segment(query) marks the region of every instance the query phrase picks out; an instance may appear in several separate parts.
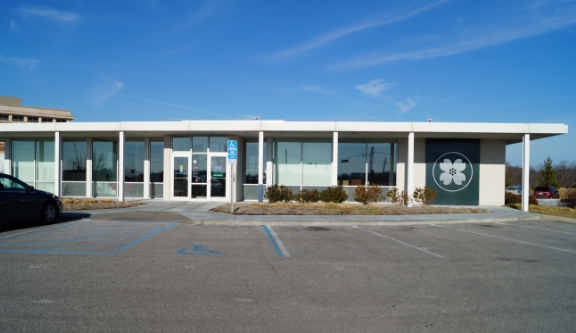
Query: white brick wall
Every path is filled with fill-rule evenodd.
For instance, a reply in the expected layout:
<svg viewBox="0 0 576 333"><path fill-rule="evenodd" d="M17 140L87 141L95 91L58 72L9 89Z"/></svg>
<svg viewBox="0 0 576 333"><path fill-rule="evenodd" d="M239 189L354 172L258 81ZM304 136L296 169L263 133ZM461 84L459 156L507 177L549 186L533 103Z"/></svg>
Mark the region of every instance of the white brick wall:
<svg viewBox="0 0 576 333"><path fill-rule="evenodd" d="M505 165L506 151L505 142L500 140L490 140L486 139L480 141L480 172L479 187L480 191L479 196L479 205L504 205L505 177Z"/></svg>

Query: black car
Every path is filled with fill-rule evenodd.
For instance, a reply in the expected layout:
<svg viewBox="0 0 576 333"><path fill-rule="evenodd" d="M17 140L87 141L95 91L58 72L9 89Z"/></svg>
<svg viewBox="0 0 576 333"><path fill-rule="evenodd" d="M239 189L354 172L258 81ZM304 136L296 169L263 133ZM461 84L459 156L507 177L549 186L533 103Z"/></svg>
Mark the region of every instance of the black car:
<svg viewBox="0 0 576 333"><path fill-rule="evenodd" d="M22 221L39 220L44 223L50 223L54 222L62 211L62 203L59 197L51 193L35 189L24 182L12 176L6 174L0 173L0 223L6 223Z"/></svg>

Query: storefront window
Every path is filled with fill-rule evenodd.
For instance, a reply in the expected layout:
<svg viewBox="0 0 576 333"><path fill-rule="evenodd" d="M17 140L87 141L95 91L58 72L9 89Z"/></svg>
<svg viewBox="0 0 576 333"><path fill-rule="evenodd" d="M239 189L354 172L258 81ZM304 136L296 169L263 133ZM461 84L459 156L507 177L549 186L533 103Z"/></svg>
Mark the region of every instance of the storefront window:
<svg viewBox="0 0 576 333"><path fill-rule="evenodd" d="M344 186L372 185L391 186L396 186L396 148L397 144L393 142L369 142L356 140L350 141L340 142L338 146L338 184Z"/></svg>
<svg viewBox="0 0 576 333"><path fill-rule="evenodd" d="M222 136L210 136L210 152L227 152L227 145L228 137Z"/></svg>
<svg viewBox="0 0 576 333"><path fill-rule="evenodd" d="M274 151L275 155L275 183L283 185L294 185L298 186L301 185L302 177L302 154L301 150L302 144L300 140L296 141L283 141L275 142L275 147Z"/></svg>
<svg viewBox="0 0 576 333"><path fill-rule="evenodd" d="M144 182L144 141L129 140L125 142L124 149L124 166L125 182Z"/></svg>
<svg viewBox="0 0 576 333"><path fill-rule="evenodd" d="M62 163L63 173L62 175L63 181L86 181L86 168L87 146L86 141L64 141L62 151Z"/></svg>
<svg viewBox="0 0 576 333"><path fill-rule="evenodd" d="M13 175L18 178L33 185L34 179L35 179L34 174L35 170L34 165L35 156L34 155L34 140L33 139L29 140L12 140L12 165Z"/></svg>
<svg viewBox="0 0 576 333"><path fill-rule="evenodd" d="M258 173L259 169L258 164L258 142L246 142L245 166L246 170L244 184L258 184ZM264 178L263 183L266 183L266 170L265 166L267 159L267 142L264 142L264 148L263 160L261 166L263 168Z"/></svg>
<svg viewBox="0 0 576 333"><path fill-rule="evenodd" d="M188 135L187 137L173 137L172 140L172 145L173 151L190 151L191 147L191 139Z"/></svg>
<svg viewBox="0 0 576 333"><path fill-rule="evenodd" d="M163 139L152 139L150 143L150 198L162 198L163 196L164 156L164 143Z"/></svg>
<svg viewBox="0 0 576 333"><path fill-rule="evenodd" d="M113 197L117 196L117 144L115 141L95 140L93 142L92 174L93 186L93 193L94 197L102 196L109 197Z"/></svg>
<svg viewBox="0 0 576 333"><path fill-rule="evenodd" d="M302 144L302 186L330 186L331 182L332 166L332 142L330 141L321 142L315 141L314 142L305 140Z"/></svg>
<svg viewBox="0 0 576 333"><path fill-rule="evenodd" d="M208 144L208 137L206 136L195 136L193 137L192 138L192 149L194 153L205 153L207 152Z"/></svg>
<svg viewBox="0 0 576 333"><path fill-rule="evenodd" d="M50 192L54 192L55 163L54 162L54 141L51 139L38 139L35 144L36 168L36 182L34 186L38 189Z"/></svg>

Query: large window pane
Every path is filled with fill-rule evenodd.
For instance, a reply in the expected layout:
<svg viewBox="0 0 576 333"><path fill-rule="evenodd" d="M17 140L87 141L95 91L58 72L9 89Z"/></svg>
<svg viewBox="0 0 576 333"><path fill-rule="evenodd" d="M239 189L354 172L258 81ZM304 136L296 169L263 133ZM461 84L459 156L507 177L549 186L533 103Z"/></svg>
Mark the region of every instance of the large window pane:
<svg viewBox="0 0 576 333"><path fill-rule="evenodd" d="M282 142L276 142L274 151L276 164L275 173L275 183L282 185L301 185L301 175L302 167L301 163L302 159L301 154L301 141L294 142L284 141Z"/></svg>
<svg viewBox="0 0 576 333"><path fill-rule="evenodd" d="M338 181L339 185L351 185L355 186L360 185L364 185L366 176L366 142L340 142L338 146Z"/></svg>
<svg viewBox="0 0 576 333"><path fill-rule="evenodd" d="M246 150L245 169L245 175L244 184L258 184L258 169L259 171L258 162L258 142L247 142L245 152ZM268 143L264 142L264 152L262 164L261 166L263 169L264 178L263 183L266 183L266 168L264 167L267 160L267 144Z"/></svg>
<svg viewBox="0 0 576 333"><path fill-rule="evenodd" d="M63 141L62 158L62 167L63 169L62 173L63 181L86 181L86 168L87 146L86 141Z"/></svg>
<svg viewBox="0 0 576 333"><path fill-rule="evenodd" d="M192 139L192 147L193 153L207 152L208 144L208 137L206 136L194 136Z"/></svg>
<svg viewBox="0 0 576 333"><path fill-rule="evenodd" d="M144 171L144 141L135 141L131 140L125 142L124 151L124 166L125 182L143 182L144 180L143 169Z"/></svg>
<svg viewBox="0 0 576 333"><path fill-rule="evenodd" d="M302 155L302 160L303 178L302 185L309 186L323 186L321 185L329 186L331 183L331 176L332 170L331 166L332 160L332 142L308 142L304 141L302 145L303 152Z"/></svg>
<svg viewBox="0 0 576 333"><path fill-rule="evenodd" d="M164 168L164 144L163 140L152 140L150 144L150 182L163 182Z"/></svg>
<svg viewBox="0 0 576 333"><path fill-rule="evenodd" d="M93 156L92 163L93 181L96 182L102 181L103 182L113 182L117 181L117 147L116 142L113 141L93 140ZM101 193L111 193L111 191L107 188L103 188Z"/></svg>
<svg viewBox="0 0 576 333"><path fill-rule="evenodd" d="M33 185L34 179L34 139L30 140L12 140L12 149L13 154L12 161L13 175L18 178Z"/></svg>
<svg viewBox="0 0 576 333"><path fill-rule="evenodd" d="M368 155L368 183L371 185L390 185L390 173L391 153L391 143L368 143L367 147Z"/></svg>
<svg viewBox="0 0 576 333"><path fill-rule="evenodd" d="M228 137L212 136L210 138L210 152L226 152L227 150L227 143Z"/></svg>
<svg viewBox="0 0 576 333"><path fill-rule="evenodd" d="M54 141L45 139L38 139L36 142L36 181L47 182L54 181L55 174L54 151ZM52 191L53 189L53 183L52 185ZM39 188L38 185L35 187Z"/></svg>
<svg viewBox="0 0 576 333"><path fill-rule="evenodd" d="M191 139L188 135L187 137L173 137L172 140L172 145L173 151L190 151L191 147Z"/></svg>

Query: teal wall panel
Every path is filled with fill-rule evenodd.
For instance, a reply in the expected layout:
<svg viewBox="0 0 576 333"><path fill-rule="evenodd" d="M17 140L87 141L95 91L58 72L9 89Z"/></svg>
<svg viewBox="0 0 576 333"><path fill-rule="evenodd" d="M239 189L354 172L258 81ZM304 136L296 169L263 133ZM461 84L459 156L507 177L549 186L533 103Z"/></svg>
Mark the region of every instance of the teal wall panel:
<svg viewBox="0 0 576 333"><path fill-rule="evenodd" d="M453 205L479 205L479 176L480 154L480 141L469 139L426 139L426 185L438 191L436 198L432 204Z"/></svg>

